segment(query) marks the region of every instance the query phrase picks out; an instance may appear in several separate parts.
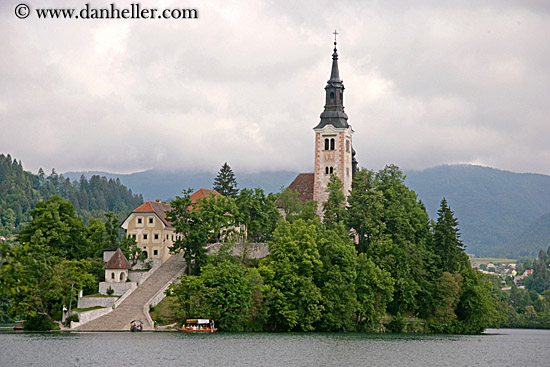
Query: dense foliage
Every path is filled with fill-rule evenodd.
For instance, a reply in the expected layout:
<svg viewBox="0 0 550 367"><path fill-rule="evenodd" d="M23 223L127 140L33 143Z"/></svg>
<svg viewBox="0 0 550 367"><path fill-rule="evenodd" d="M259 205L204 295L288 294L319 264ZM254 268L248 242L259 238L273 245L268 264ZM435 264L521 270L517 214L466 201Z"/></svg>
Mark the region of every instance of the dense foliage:
<svg viewBox="0 0 550 367"><path fill-rule="evenodd" d="M17 242L2 242L0 282L0 292L2 303L12 317L28 320L24 327L33 330L46 330L55 327L54 320L60 320L63 306L76 308L77 293L82 289L86 295L97 292L97 285L104 275L101 249L124 244L128 247L132 245L128 239L122 240L118 220L113 213L107 213L108 223L95 219L89 220L87 227L81 218L77 216L72 204L55 195L46 202L39 202L31 212L32 220L16 237Z"/></svg>
<svg viewBox="0 0 550 367"><path fill-rule="evenodd" d="M319 331L367 331L382 328L393 331L422 331L444 333L478 333L491 326L497 326L503 315L501 307L492 290L492 284L486 281L478 271L471 268L461 242L456 219L445 198L441 202L437 220L430 221L423 205L405 184L402 172L396 166L389 166L379 172L363 170L355 174L351 196L346 199L341 191L342 185L336 176L331 177L328 189L329 199L323 206L324 219L315 218L315 212L299 201L297 194L287 190L280 195L277 203L282 204L287 218L276 226L269 241L270 255L255 269L226 259L208 262L194 277L184 276L181 283L172 287L181 317L217 317L220 327L230 330Z"/></svg>
<svg viewBox="0 0 550 367"><path fill-rule="evenodd" d="M78 182L73 182L53 171L48 177L41 168L36 175L23 170L21 162L14 159L9 155L0 154L0 235L7 236L16 234L31 221L31 211L39 201L47 201L52 195L57 195L71 202L78 216L86 222L91 218L103 218L103 213L111 211L118 215L123 216L128 214L136 207L143 203L142 195L134 195L131 190L122 185L119 179L106 179L105 177L93 176L88 181L83 175Z"/></svg>

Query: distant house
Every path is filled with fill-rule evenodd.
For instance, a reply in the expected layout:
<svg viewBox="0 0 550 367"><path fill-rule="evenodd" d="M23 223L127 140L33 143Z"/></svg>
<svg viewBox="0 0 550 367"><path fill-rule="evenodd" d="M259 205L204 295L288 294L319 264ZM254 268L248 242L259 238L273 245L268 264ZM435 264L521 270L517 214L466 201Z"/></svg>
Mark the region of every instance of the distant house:
<svg viewBox="0 0 550 367"><path fill-rule="evenodd" d="M156 201L147 201L133 211L120 226L127 231L127 236L135 239L138 247L142 249L143 253L147 259L152 259L155 266L165 262L171 255L170 248L177 239L175 229L167 218L167 214L172 208L169 204L164 203L157 199ZM190 196L193 203L202 198L211 195L219 196L220 195L217 191L209 189L200 189Z"/></svg>

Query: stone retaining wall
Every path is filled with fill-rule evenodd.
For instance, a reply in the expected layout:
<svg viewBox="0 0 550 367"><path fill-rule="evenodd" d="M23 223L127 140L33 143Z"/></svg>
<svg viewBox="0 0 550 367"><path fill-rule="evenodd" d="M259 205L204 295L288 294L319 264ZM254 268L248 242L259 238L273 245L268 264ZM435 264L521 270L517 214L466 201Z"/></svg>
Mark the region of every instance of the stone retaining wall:
<svg viewBox="0 0 550 367"><path fill-rule="evenodd" d="M106 314L112 311L112 307L105 307L107 308L102 308L89 311L81 312L73 312L79 315L79 322L71 321L70 326L71 330L86 323Z"/></svg>
<svg viewBox="0 0 550 367"><path fill-rule="evenodd" d="M112 294L116 295L120 295L120 296L124 294L129 290L133 288L137 287L137 282L119 282L121 283L113 282L100 282L99 285L99 292L100 294L104 294L106 295L109 288L109 287L113 289L114 293Z"/></svg>
<svg viewBox="0 0 550 367"><path fill-rule="evenodd" d="M267 243L238 243L231 246L231 252L234 257L243 257L251 259L259 259L267 257L270 253L269 248ZM221 243L214 243L207 247L209 253L214 253L218 252L222 245Z"/></svg>
<svg viewBox="0 0 550 367"><path fill-rule="evenodd" d="M88 308L97 306L106 307L112 307L115 302L120 298L118 297L101 297L87 296L83 296L85 297L80 297L78 300L78 308Z"/></svg>
<svg viewBox="0 0 550 367"><path fill-rule="evenodd" d="M128 279L132 282L139 282L140 278L142 278L148 272L134 272L130 271L128 274Z"/></svg>

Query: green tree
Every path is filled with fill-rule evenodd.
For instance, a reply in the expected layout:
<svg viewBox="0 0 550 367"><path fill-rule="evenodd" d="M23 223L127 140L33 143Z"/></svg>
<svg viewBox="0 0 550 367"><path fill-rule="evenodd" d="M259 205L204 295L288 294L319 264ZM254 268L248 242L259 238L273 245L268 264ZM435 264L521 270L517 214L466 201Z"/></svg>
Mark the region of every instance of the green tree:
<svg viewBox="0 0 550 367"><path fill-rule="evenodd" d="M343 185L340 179L334 174L332 174L327 185L327 193L329 194L327 200L323 204L323 213L324 211L323 223L330 228L334 228L338 223L343 222L346 218L346 198L343 192Z"/></svg>
<svg viewBox="0 0 550 367"><path fill-rule="evenodd" d="M443 198L438 211L438 217L433 230L433 236L432 245L439 258L439 267L445 272L453 273L461 271L465 267L469 267L469 261L464 252L464 247L460 237L460 233L458 227L458 222L454 215L445 198Z"/></svg>
<svg viewBox="0 0 550 367"><path fill-rule="evenodd" d="M264 242L271 239L272 233L280 219L278 211L274 204L275 197L272 195L266 197L262 189L257 188L255 189L242 189L236 199L236 203L239 211L239 223L245 225L248 240L252 242Z"/></svg>
<svg viewBox="0 0 550 367"><path fill-rule="evenodd" d="M355 285L357 296L356 322L360 331L369 331L379 325L380 319L385 315L387 306L392 301L394 290L394 281L390 273L377 266L364 252L358 255L357 264L357 276Z"/></svg>
<svg viewBox="0 0 550 367"><path fill-rule="evenodd" d="M172 210L167 212L167 218L173 224L175 231L179 235L170 251L177 253L181 251L187 263L187 273L196 275L200 273L200 269L207 261L206 245L210 242L232 240L235 236L235 226L238 213L234 199L221 196L210 195L193 202L190 197L192 189L183 190L183 197L177 197L171 203Z"/></svg>
<svg viewBox="0 0 550 367"><path fill-rule="evenodd" d="M24 257L27 256L28 245L21 246L11 241L0 241L0 297L26 290L21 281L23 268L21 264Z"/></svg>
<svg viewBox="0 0 550 367"><path fill-rule="evenodd" d="M279 207L281 207L284 213L284 218L286 221L293 222L300 217L301 211L302 213L303 204L300 199L298 191L289 189L282 189L282 190L278 197L277 202Z"/></svg>
<svg viewBox="0 0 550 367"><path fill-rule="evenodd" d="M353 243L349 238L348 232L340 221L340 224L333 224L331 230L319 225L316 239L322 266L316 273L316 283L321 292L321 303L323 310L321 318L318 324L317 330L330 331L351 331L355 329L354 316L358 305L355 285L357 276L357 254Z"/></svg>
<svg viewBox="0 0 550 367"><path fill-rule="evenodd" d="M182 252L187 264L187 274L198 274L202 265L206 264L206 251L205 247L208 242L209 235L208 230L198 214L196 203L191 200L192 189L185 189L182 197L177 196L171 203L172 210L167 212L167 218L173 225L177 234L177 239L171 249L171 252L177 253Z"/></svg>
<svg viewBox="0 0 550 367"><path fill-rule="evenodd" d="M452 274L448 272L443 272L440 278L437 280L436 293L437 300L434 300L435 306L427 325L427 329L433 332L442 333L453 333L457 332L456 325L457 316L455 311L460 299L462 277L459 273Z"/></svg>
<svg viewBox="0 0 550 367"><path fill-rule="evenodd" d="M200 198L193 204L193 213L201 225L208 233L208 242L213 243L218 242L235 241L237 234L236 227L238 223L238 207L234 198L210 194L209 196Z"/></svg>
<svg viewBox="0 0 550 367"><path fill-rule="evenodd" d="M357 249L360 253L364 252L368 253L387 236L385 233L385 227L381 213L384 208L383 196L381 192L376 190L375 177L374 172L364 169L355 173L352 185L352 189L348 198L348 206L347 225L357 236Z"/></svg>
<svg viewBox="0 0 550 367"><path fill-rule="evenodd" d="M550 253L550 246L547 252L541 249L539 252L538 258L533 261L533 273L526 278L524 282L528 290L532 290L540 294L549 289L550 289L550 256L547 254Z"/></svg>
<svg viewBox="0 0 550 367"><path fill-rule="evenodd" d="M470 268L466 268L460 273L463 278L459 302L456 308L457 319L460 323L457 327L456 332L467 333L479 333L490 327L498 327L499 323L504 319L504 315L501 310L500 304L492 292L490 283L483 280L482 274L477 270Z"/></svg>
<svg viewBox="0 0 550 367"><path fill-rule="evenodd" d="M44 258L49 255L35 252L31 254L35 260L29 258L25 262L25 275L22 281L27 288L27 292L19 292L14 298L14 308L12 312L29 319L39 318L53 321L53 316L61 312L63 305L75 304L78 291L83 289L89 293L95 293L97 289L98 279L92 274L93 266L91 262L86 260L61 260L48 266ZM51 327L51 323L40 323L41 327ZM32 329L37 327L30 323L24 327Z"/></svg>
<svg viewBox="0 0 550 367"><path fill-rule="evenodd" d="M317 246L317 240L320 224L315 222L305 222L299 219L292 223L285 221L281 223L274 232L273 239L269 244L271 253L259 270L264 279L265 289L266 306L269 311L269 324L271 329L285 331L309 331L314 330L314 326L321 318L323 309L321 291L315 283L316 272L322 268L322 264Z"/></svg>
<svg viewBox="0 0 550 367"><path fill-rule="evenodd" d="M361 183L356 185L361 191L351 203L350 210L350 217L356 213L363 219L357 222L360 227L360 240L365 241L367 254L379 266L390 273L395 281L393 300L388 309L395 315L407 313L416 314L425 305L429 302L433 276L434 256L427 245L430 238L428 216L424 207L418 200L416 194L404 184L405 177L397 166L390 165L377 173L372 178L372 174L366 173L358 176ZM361 213L361 203L372 204L371 208L365 207L365 212ZM364 195L364 192L374 192L379 194Z"/></svg>
<svg viewBox="0 0 550 367"><path fill-rule="evenodd" d="M225 197L236 198L239 192L236 178L232 170L229 165L225 162L218 173L214 181L213 185L213 189Z"/></svg>
<svg viewBox="0 0 550 367"><path fill-rule="evenodd" d="M230 257L219 258L203 267L200 276L182 276L180 284L171 285L171 293L176 296L180 317L184 318L195 317L210 318L215 319L219 328L225 331L248 331L253 330L255 323L262 320L256 320L260 314L256 311L260 308L262 283L261 278L256 269L252 268L248 269L237 263Z"/></svg>
<svg viewBox="0 0 550 367"><path fill-rule="evenodd" d="M77 217L72 204L58 196L53 196L46 202L39 202L34 210L30 211L33 218L29 225L18 234L17 241L22 244L31 244L38 240L46 249L52 255L63 258L74 259L86 258L94 255L87 246L85 238L85 227L81 219Z"/></svg>

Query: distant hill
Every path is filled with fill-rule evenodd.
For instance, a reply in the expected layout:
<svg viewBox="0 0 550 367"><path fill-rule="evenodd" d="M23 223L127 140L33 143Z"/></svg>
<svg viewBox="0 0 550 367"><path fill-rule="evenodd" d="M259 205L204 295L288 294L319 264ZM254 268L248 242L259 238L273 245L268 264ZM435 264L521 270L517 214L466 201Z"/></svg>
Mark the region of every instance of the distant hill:
<svg viewBox="0 0 550 367"><path fill-rule="evenodd" d="M546 250L550 245L550 212L536 219L525 231L523 231L520 235L516 236L508 243L503 246L501 252L509 256L516 256L516 254L522 256L537 256L540 249Z"/></svg>
<svg viewBox="0 0 550 367"><path fill-rule="evenodd" d="M550 212L550 176L538 174L522 174L474 165L444 165L420 171L406 171L406 184L416 192L424 203L431 218L436 218L441 199L445 196L459 221L463 240L467 247L467 252L482 256L508 255L513 256L538 253L538 247L517 240L542 216ZM534 237L545 236L541 233L531 232Z"/></svg>
<svg viewBox="0 0 550 367"><path fill-rule="evenodd" d="M218 173L203 172L147 170L145 171L128 174L114 174L110 173L93 171L83 172L67 172L62 175L73 180L79 180L81 176L90 177L94 175L104 176L108 178L119 178L124 185L131 188L135 192L142 194L145 200L153 200L157 199L166 200L173 198L181 194L184 189L191 188L197 190L201 188L212 188L213 182ZM261 187L266 193L273 192L279 192L282 186L288 186L298 173L290 171L275 171L273 172L247 173L235 172L236 177L239 189L244 188L252 188Z"/></svg>
<svg viewBox="0 0 550 367"><path fill-rule="evenodd" d="M62 175L58 175L55 170L47 177L41 168L37 175L24 170L21 162L8 155L0 154L0 236L16 234L29 223L31 219L30 213L39 201L45 201L54 195L58 195L72 203L77 214L86 222L92 217L103 218L104 213L111 211L123 219L137 206L144 202L140 195L135 195L116 178L109 179L95 175L90 175L89 179L85 178L72 181Z"/></svg>

